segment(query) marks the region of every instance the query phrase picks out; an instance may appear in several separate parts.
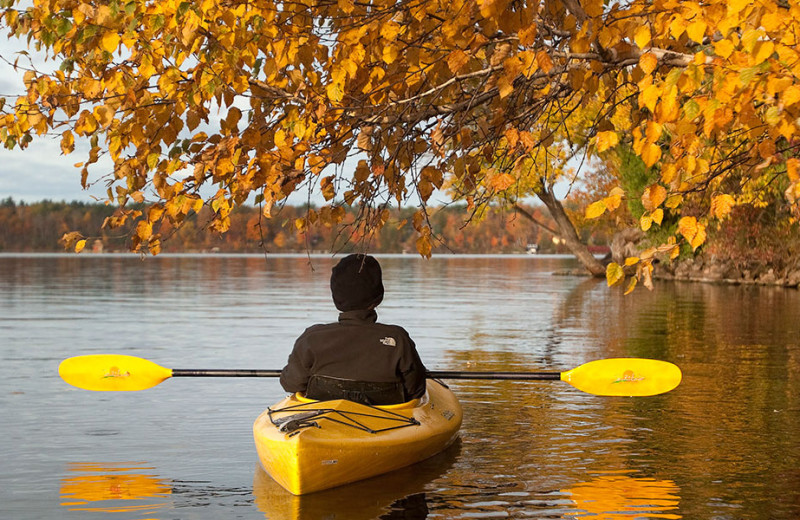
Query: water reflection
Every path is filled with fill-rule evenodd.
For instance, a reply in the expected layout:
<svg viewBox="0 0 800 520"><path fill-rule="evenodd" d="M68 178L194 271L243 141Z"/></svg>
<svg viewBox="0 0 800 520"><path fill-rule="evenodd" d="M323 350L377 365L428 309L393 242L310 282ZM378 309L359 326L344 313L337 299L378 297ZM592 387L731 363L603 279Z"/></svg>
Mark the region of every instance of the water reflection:
<svg viewBox="0 0 800 520"><path fill-rule="evenodd" d="M481 518L586 518L603 520L658 519L683 519L677 512L680 503L679 488L673 481L621 474L599 475L586 482L581 482L562 489L544 487L540 489L533 489L524 483L511 483L476 486L467 484L451 485L428 495L412 496L407 498L416 502L416 509L409 509L395 517L386 516L380 518L396 518L423 519L428 517L446 519ZM418 505L421 499L425 504Z"/></svg>
<svg viewBox="0 0 800 520"><path fill-rule="evenodd" d="M350 520L372 520L378 518L385 520L400 519L423 519L428 517L428 504L425 491L431 483L445 475L452 467L461 452L461 443L457 441L442 453L419 463L375 478L308 495L296 496L283 489L258 466L253 477L253 489L256 505L269 520L291 520L323 518L327 520L343 519Z"/></svg>
<svg viewBox="0 0 800 520"><path fill-rule="evenodd" d="M128 462L124 463L72 463L68 465L68 475L62 479L60 493L61 505L72 511L111 513L136 512L142 514L150 514L166 506L164 499L172 493L172 489L168 483L152 473L153 468L144 463Z"/></svg>
<svg viewBox="0 0 800 520"><path fill-rule="evenodd" d="M685 373L681 386L666 395L633 399L592 397L559 382L462 381L452 383L465 411L461 451L453 466L431 480L411 480L408 486L374 484L348 496L354 507L331 505L330 513L351 518L369 495L382 493L382 502L360 517L475 518L667 517L772 520L800 518L800 357L800 290L658 282L655 291L639 290L628 296L593 280L551 275L572 265L561 259L437 257L427 262L412 256L381 259L388 297L381 307L381 320L406 325L429 368L436 370L566 370L590 360L608 357L649 357L676 362ZM308 258L218 257L11 257L0 256L0 393L0 436L7 441L0 448L0 518L141 519L262 517L281 514L253 496L252 420L283 393L276 381L181 379L143 393L101 394L66 387L54 368L69 355L115 351L157 360L166 367L281 367L297 335L311 323L335 319L327 284L332 259ZM158 468L142 463L58 465L66 453L70 460L153 460ZM331 516L316 499L301 500L296 509ZM613 496L617 503L602 505L596 500ZM141 505L142 511L110 512ZM157 491L149 497L138 490L149 488ZM76 422L75 408L87 411Z"/></svg>
<svg viewBox="0 0 800 520"><path fill-rule="evenodd" d="M482 518L595 518L605 520L646 519L679 519L680 489L675 481L630 475L625 471L598 474L591 479L559 489L546 487L546 476L541 483L543 489L532 489L530 484L522 482L485 482L475 485L467 482L481 482L478 477L462 483L453 481L451 471L463 471L468 462L457 459L462 450L459 446L439 456L414 466L373 479L310 495L293 496L275 483L259 466L254 473L253 490L256 505L269 520L288 520L311 519L383 520L404 519L408 520ZM440 486L436 481L447 474L449 479Z"/></svg>
<svg viewBox="0 0 800 520"><path fill-rule="evenodd" d="M123 520L147 518L153 520L164 518L186 518L206 515L218 508L222 518L226 511L253 504L251 488L223 487L204 481L194 481L162 478L153 466L145 462L75 462L67 465L66 474L61 480L60 493L61 517L69 517L64 510L78 513L77 518L85 518L90 514L96 518L111 518ZM180 516L174 516L176 510L182 511Z"/></svg>
<svg viewBox="0 0 800 520"><path fill-rule="evenodd" d="M680 501L679 488L673 481L617 474L615 475L600 475L589 481L576 484L561 491L569 496L578 511L569 514L570 517L582 518L587 517L597 517L609 520L621 520L633 518L681 519L681 515L675 514Z"/></svg>

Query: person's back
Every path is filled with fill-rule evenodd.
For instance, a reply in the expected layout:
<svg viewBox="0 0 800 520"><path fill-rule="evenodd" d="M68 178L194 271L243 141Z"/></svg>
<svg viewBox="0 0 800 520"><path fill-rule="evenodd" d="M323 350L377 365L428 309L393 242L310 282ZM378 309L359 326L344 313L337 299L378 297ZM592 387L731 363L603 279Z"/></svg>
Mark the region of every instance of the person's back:
<svg viewBox="0 0 800 520"><path fill-rule="evenodd" d="M424 394L426 369L420 359L413 341L402 327L378 323L375 308L383 299L382 275L379 263L373 257L362 255L349 255L332 269L331 287L334 303L341 312L338 322L311 326L299 337L281 375L281 383L284 389L291 392L306 392L308 397L321 399L342 398L373 404L393 404L420 397Z"/></svg>

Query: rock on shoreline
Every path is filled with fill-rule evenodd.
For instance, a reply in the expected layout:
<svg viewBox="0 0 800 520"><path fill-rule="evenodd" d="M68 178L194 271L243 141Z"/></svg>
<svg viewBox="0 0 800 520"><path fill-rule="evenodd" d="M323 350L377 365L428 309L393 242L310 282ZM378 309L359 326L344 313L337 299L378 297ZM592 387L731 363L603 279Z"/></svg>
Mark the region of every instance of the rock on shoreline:
<svg viewBox="0 0 800 520"><path fill-rule="evenodd" d="M783 275L777 274L773 268L765 268L759 271L755 270L741 270L719 263L708 262L700 258L676 262L671 266L662 263L655 265L653 279L719 284L738 285L771 286L800 289L800 268L796 268ZM591 276L587 270L579 268L554 272L553 274L559 276Z"/></svg>
<svg viewBox="0 0 800 520"><path fill-rule="evenodd" d="M783 271L767 265L758 267L740 268L729 260L718 259L701 251L696 257L677 260L670 263L663 262L655 265L653 278L665 280L681 280L699 282L724 284L778 286L793 288L800 288L800 261L796 265ZM610 257L622 265L626 257L639 256L645 235L639 228L628 228L617 233L612 240Z"/></svg>
<svg viewBox="0 0 800 520"><path fill-rule="evenodd" d="M694 258L676 262L671 265L663 264L656 266L654 277L660 279L682 280L712 283L744 285L761 285L780 286L792 288L800 288L800 267L779 272L768 266L758 269L739 269L730 262L706 258L700 255Z"/></svg>

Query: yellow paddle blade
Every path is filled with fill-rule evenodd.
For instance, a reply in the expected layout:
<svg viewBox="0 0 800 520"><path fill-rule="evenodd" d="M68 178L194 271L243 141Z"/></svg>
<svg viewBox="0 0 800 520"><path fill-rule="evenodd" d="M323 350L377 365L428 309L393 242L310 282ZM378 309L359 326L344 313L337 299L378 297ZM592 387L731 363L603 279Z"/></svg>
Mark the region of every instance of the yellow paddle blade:
<svg viewBox="0 0 800 520"><path fill-rule="evenodd" d="M611 396L649 396L667 392L677 387L682 378L681 370L674 364L658 360L635 358L612 358L589 362L561 374L561 380L565 381L582 391L596 395Z"/></svg>
<svg viewBox="0 0 800 520"><path fill-rule="evenodd" d="M136 391L150 388L159 384L172 376L172 370L160 366L148 360L133 356L123 355L102 354L100 355L87 355L72 357L62 361L59 367L59 374L64 381L76 387L88 390L99 391Z"/></svg>

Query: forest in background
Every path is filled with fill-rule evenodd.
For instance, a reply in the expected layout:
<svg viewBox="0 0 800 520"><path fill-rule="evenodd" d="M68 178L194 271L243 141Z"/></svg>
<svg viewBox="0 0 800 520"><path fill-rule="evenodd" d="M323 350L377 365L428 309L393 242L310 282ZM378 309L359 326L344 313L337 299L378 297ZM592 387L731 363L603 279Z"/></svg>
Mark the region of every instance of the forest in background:
<svg viewBox="0 0 800 520"><path fill-rule="evenodd" d="M416 253L417 235L413 227L402 224L415 218L416 208L390 209L385 224L370 237L358 223L358 207L345 207L344 225L330 226L321 218L311 225L307 225L308 206L286 206L273 209L272 218L262 218L259 208L251 206L236 207L231 214L231 225L226 234L211 230L212 210L206 206L188 216L180 226L164 225L161 253L200 253L205 252L250 253L321 253L363 251L374 253ZM775 278L795 287L800 279L800 226L797 221L786 219L785 211L773 204L765 207L742 206L735 208L724 222L710 228L707 243L695 254L687 250L672 268L696 271L682 277L695 279L754 279L766 276L764 282ZM543 207L521 205L516 209L489 207L484 214L475 214L461 203L429 208L435 254L525 254L529 245L535 245L539 254L571 254L565 243L551 233L554 221ZM71 230L79 230L87 239L84 253L130 252L131 229L138 221L113 229L102 224L119 208L101 203L44 201L28 203L7 198L0 201L0 253L19 252L64 252L62 237ZM594 255L604 255L612 249L626 246L615 243L614 225L607 219L587 220L575 209L570 212L580 238ZM564 207L579 208L586 202L575 196ZM636 206L637 200L632 200L629 205ZM637 213L635 206L629 212Z"/></svg>
<svg viewBox="0 0 800 520"><path fill-rule="evenodd" d="M301 229L295 224L307 213L307 206L286 206L274 211L271 219L262 218L258 207L237 207L232 213L230 229L224 235L207 228L214 212L205 207L185 220L181 226L163 229L162 253L218 252L254 253L259 252L282 253L347 251L365 248L374 253L415 253L417 236L413 227L401 224L413 218L416 208L392 209L386 225L374 236L364 238L362 229L355 225L357 208L348 208L346 220L352 224L337 228L320 223ZM0 202L0 252L54 252L65 251L60 239L67 231L78 230L87 237L86 252L129 252L130 229L109 229L103 226L104 221L113 215L116 207L100 203L43 201L32 203L18 202L8 198ZM568 253L568 249L549 233L514 210L491 210L482 215L475 215L464 205L449 205L432 209L430 221L435 237L435 251L466 254L509 253L525 253L529 244L536 244L539 253ZM606 237L601 233L592 234L586 229L588 243L597 254L607 252ZM546 225L553 221L540 208L528 207L527 213Z"/></svg>

